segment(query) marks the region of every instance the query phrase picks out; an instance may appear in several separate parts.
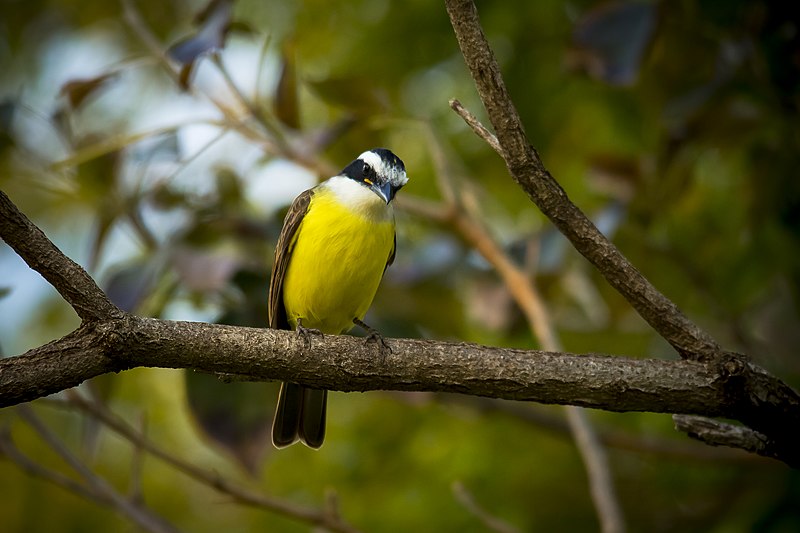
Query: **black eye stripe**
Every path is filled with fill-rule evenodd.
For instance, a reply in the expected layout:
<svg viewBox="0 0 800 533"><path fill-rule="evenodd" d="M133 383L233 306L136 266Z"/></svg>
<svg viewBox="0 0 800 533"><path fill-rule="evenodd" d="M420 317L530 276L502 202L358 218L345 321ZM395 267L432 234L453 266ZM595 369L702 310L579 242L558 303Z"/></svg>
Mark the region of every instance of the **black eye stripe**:
<svg viewBox="0 0 800 533"><path fill-rule="evenodd" d="M405 170L403 162L395 155L387 149L374 149L363 154L364 158L359 158L354 160L344 168L340 174L361 183L365 185L379 184L383 184L388 181L401 179L397 176L404 173ZM374 153L378 158L371 157Z"/></svg>

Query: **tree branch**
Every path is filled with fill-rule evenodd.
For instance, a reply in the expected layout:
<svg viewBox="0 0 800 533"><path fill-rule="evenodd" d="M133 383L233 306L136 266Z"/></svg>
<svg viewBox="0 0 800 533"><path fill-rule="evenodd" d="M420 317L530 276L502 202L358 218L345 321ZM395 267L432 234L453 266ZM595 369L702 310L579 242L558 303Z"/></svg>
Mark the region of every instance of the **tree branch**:
<svg viewBox="0 0 800 533"><path fill-rule="evenodd" d="M747 427L718 421L701 416L683 415L674 415L673 419L677 430L687 433L689 436L712 446L725 446L743 449L767 457L777 457L776 452L773 448L773 443L764 435Z"/></svg>
<svg viewBox="0 0 800 533"><path fill-rule="evenodd" d="M138 367L186 368L200 371L239 374L255 380L287 380L318 388L345 391L387 390L452 392L487 397L598 408L613 411L646 411L677 414L682 413L737 419L747 423L757 412L766 417L780 417L787 428L800 425L800 399L795 392L767 374L753 371L734 376L719 376L716 366L690 361L641 360L594 354L581 355L488 347L473 344L404 339L388 339L392 352L382 364L373 347L352 336L315 337L309 347L292 332L201 323L168 321L126 315L123 319L114 319L94 324L20 356L0 360L0 407L15 404L67 389L97 375ZM786 462L800 465L800 447L796 439L778 447L777 455ZM752 397L745 391L771 391L762 398Z"/></svg>
<svg viewBox="0 0 800 533"><path fill-rule="evenodd" d="M477 518L490 531L497 533L518 533L519 529L506 522L506 521L492 515L480 506L473 495L467 489L462 482L456 481L451 485L451 489L456 500L468 511Z"/></svg>
<svg viewBox="0 0 800 533"><path fill-rule="evenodd" d="M756 462L766 463L765 459L748 453L741 449L727 448L712 448L698 441L694 442L676 438L667 438L651 435L644 435L624 430L601 427L598 432L598 437L605 447L638 453L655 455L670 460L709 462L727 462L749 464ZM519 402L496 401L485 398L461 395L436 394L436 401L447 404L464 405L475 411L491 416L507 416L541 429L550 431L553 435L568 439L572 435L569 427L563 417L557 415L546 407L539 407ZM690 415L673 415L677 417Z"/></svg>
<svg viewBox="0 0 800 533"><path fill-rule="evenodd" d="M99 320L120 316L121 312L108 298L83 268L62 254L40 229L33 224L10 200L4 192L0 190L0 237L34 270L40 273L61 295L74 309L82 320Z"/></svg>
<svg viewBox="0 0 800 533"><path fill-rule="evenodd" d="M587 471L590 493L596 509L602 532L607 533L621 533L626 529L621 507L617 498L606 451L593 427L586 416L586 411L573 406L565 406L568 425Z"/></svg>
<svg viewBox="0 0 800 533"><path fill-rule="evenodd" d="M656 289L619 251L569 199L566 193L542 164L538 154L527 138L521 120L504 83L501 72L480 25L476 8L472 0L446 0L446 7L464 58L495 131L501 154L512 177L551 221L571 242L576 249L598 269L611 286L624 296L644 319L685 358L707 360L715 358L721 349L713 338L693 323L667 298Z"/></svg>
<svg viewBox="0 0 800 533"><path fill-rule="evenodd" d="M309 346L293 332L192 322L175 322L127 315L123 318L99 322L19 356L0 360L0 406L12 405L67 389L98 375L136 367L187 368L206 372L238 374L256 380L291 381L318 388L346 391L390 390L455 392L480 396L592 407L617 411L647 411L724 416L726 393L713 367L689 361L640 360L593 354L585 355L489 347L474 344L405 339L387 339L393 351L382 363L372 346L353 336L315 337Z"/></svg>
<svg viewBox="0 0 800 533"><path fill-rule="evenodd" d="M167 321L134 316L113 307L107 318L87 320L73 333L18 356L0 359L0 407L22 403L70 388L98 375L140 366L190 369L247 376L251 379L291 381L313 387L344 391L390 390L455 392L470 395L598 408L614 411L645 411L736 419L765 435L775 458L800 466L800 394L772 375L732 353L717 362L642 360L600 355L504 349L473 344L404 339L388 339L393 351L383 362L363 340L346 336L326 336L307 345L292 332L201 323ZM87 317L102 315L91 310L92 303L107 307L107 298L80 267L71 262L31 223L2 195L0 236L13 235L8 243L28 255L38 255L39 248L52 255L48 261L30 261L46 279L56 279L71 301L86 308ZM28 222L16 232L7 228L21 218ZM78 292L84 288L93 297L89 298ZM70 267L59 275L51 270Z"/></svg>
<svg viewBox="0 0 800 533"><path fill-rule="evenodd" d="M177 533L177 529L163 518L148 509L133 502L116 491L107 481L96 474L70 451L48 427L36 417L28 406L21 406L16 409L18 413L39 435L72 469L76 471L85 482L84 491L78 491L79 495L86 496L87 492L91 493L96 501L103 502L117 510L144 530L156 533ZM49 479L58 482L57 476L51 475ZM25 465L24 460L20 465Z"/></svg>

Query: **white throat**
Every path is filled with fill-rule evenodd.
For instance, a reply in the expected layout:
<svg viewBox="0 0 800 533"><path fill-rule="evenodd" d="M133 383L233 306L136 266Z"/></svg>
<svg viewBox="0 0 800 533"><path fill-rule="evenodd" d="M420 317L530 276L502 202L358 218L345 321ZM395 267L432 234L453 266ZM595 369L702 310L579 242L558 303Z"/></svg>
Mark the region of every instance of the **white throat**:
<svg viewBox="0 0 800 533"><path fill-rule="evenodd" d="M391 204L386 204L380 197L367 187L346 176L334 176L324 182L319 186L325 188L332 192L339 202L353 211L371 219L378 221L391 219L393 216L393 208Z"/></svg>

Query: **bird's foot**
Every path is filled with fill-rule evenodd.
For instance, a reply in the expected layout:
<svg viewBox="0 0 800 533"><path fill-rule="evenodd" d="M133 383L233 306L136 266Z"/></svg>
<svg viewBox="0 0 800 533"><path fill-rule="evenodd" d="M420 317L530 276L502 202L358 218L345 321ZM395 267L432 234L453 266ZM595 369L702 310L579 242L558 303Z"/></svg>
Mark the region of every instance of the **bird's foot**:
<svg viewBox="0 0 800 533"><path fill-rule="evenodd" d="M310 346L312 336L315 335L323 336L323 333L319 329L313 328L306 328L302 326L302 319L298 319L296 328L296 332L298 336L302 337L306 345L306 346Z"/></svg>
<svg viewBox="0 0 800 533"><path fill-rule="evenodd" d="M380 353L382 363L384 362L387 355L392 353L391 347L387 343L383 336L375 329L371 327L359 319L355 318L352 322L363 329L368 333L364 340L365 343L377 343Z"/></svg>

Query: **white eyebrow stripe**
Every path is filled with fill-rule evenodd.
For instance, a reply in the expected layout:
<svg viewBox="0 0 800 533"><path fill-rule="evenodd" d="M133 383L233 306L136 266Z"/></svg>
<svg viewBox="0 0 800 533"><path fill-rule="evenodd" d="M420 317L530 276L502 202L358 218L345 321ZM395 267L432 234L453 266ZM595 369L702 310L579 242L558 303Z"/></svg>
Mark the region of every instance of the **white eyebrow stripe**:
<svg viewBox="0 0 800 533"><path fill-rule="evenodd" d="M367 151L362 153L358 158L371 166L378 174L385 175L386 173L385 165L383 159L377 154L371 151Z"/></svg>
<svg viewBox="0 0 800 533"><path fill-rule="evenodd" d="M366 151L357 158L363 161L371 166L379 176L385 177L387 181L397 187L401 187L407 183L408 179L405 172L399 168L387 164L379 155L372 151Z"/></svg>

